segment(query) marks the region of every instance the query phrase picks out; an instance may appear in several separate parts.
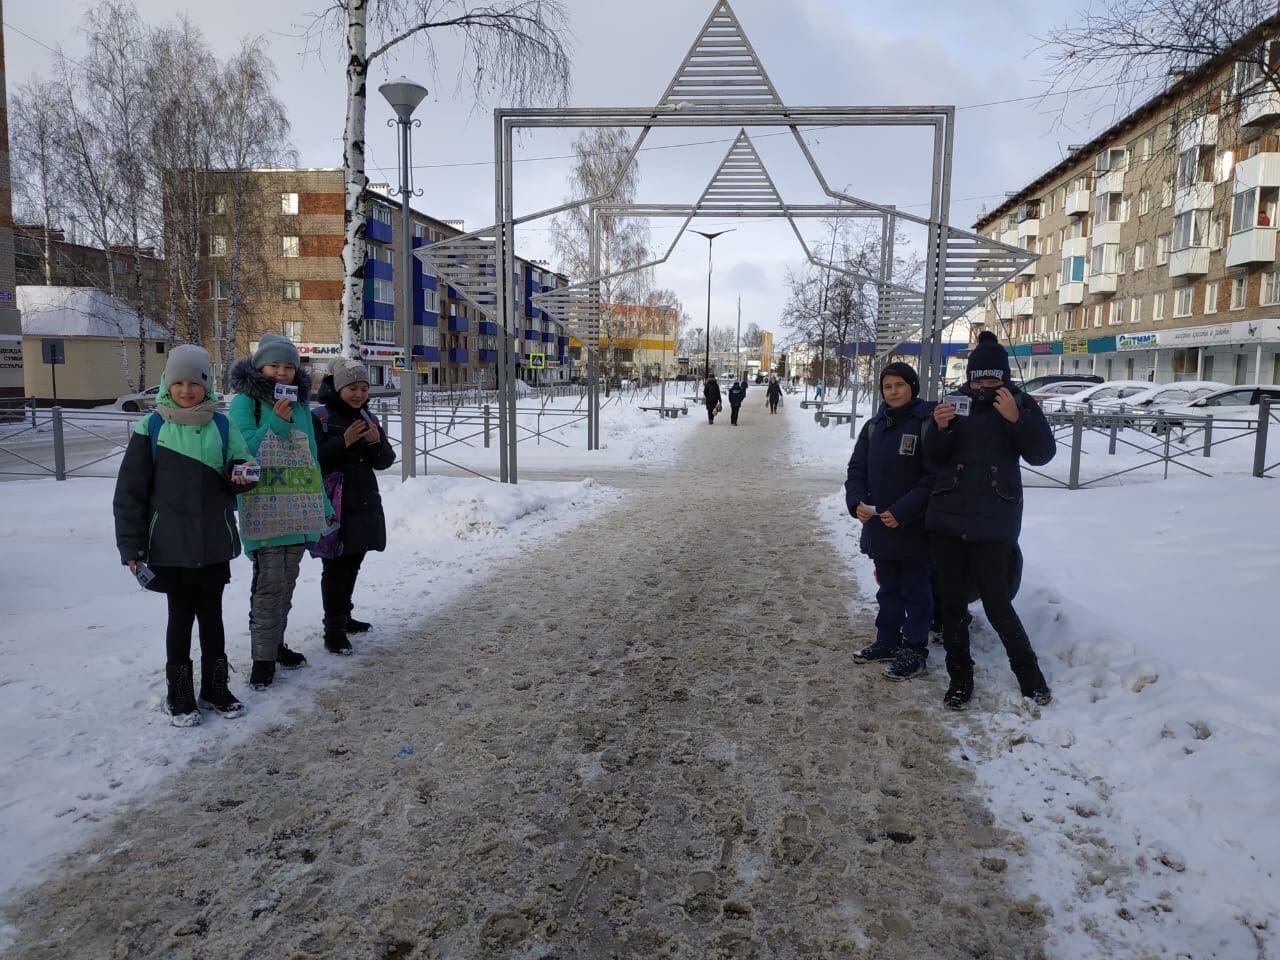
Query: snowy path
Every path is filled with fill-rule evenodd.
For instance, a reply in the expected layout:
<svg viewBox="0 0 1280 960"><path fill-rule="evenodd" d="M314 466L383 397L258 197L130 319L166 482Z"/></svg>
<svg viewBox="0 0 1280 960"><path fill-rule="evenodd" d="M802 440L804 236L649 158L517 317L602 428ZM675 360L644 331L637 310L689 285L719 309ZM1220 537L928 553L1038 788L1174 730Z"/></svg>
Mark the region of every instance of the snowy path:
<svg viewBox="0 0 1280 960"><path fill-rule="evenodd" d="M789 472L784 417L770 418L751 404L742 427L702 425L660 487L645 483L609 513L567 532L556 549L506 567L398 646L367 652L347 683L317 695L316 706L240 746L218 748L176 775L165 792L121 818L21 904L14 957L720 957L1033 958L1042 955L1043 914L1006 888L1005 863L1012 847L973 792L973 777L948 758L955 741L940 725L935 699L915 684L891 685L848 658L870 627L848 619L850 581L806 568L807 545L818 540L812 500L832 488L832 478Z"/></svg>

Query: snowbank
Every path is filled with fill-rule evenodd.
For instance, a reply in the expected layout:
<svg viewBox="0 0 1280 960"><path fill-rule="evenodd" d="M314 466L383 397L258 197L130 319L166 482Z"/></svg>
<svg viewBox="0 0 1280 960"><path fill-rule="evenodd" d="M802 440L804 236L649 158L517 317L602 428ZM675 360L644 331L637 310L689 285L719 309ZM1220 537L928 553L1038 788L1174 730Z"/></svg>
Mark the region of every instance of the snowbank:
<svg viewBox="0 0 1280 960"><path fill-rule="evenodd" d="M237 559L223 606L234 691L250 708L243 720L226 721L210 715L197 730L175 730L163 710L165 597L141 591L117 560L111 516L112 479L6 482L6 509L0 517L0 569L6 625L0 644L0 771L0 899L35 880L56 855L74 848L97 821L157 784L170 769L277 723L352 669L353 661L326 655L320 646L319 562L305 558L290 623L288 642L311 659L306 670L280 674L273 689L259 694L247 689L249 561ZM389 551L368 556L356 595L357 615L376 624L371 634L353 638L357 648L393 643L461 591L492 572L495 563L522 555L616 499L616 494L592 482L499 484L483 480L420 478L402 487L396 478L382 478L389 533Z"/></svg>

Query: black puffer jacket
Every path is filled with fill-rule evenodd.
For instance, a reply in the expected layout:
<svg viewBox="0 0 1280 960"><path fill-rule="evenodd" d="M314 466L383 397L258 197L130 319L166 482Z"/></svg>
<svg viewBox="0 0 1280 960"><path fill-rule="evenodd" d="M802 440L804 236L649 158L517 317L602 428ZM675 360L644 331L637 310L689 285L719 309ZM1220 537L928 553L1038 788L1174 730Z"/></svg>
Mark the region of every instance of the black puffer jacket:
<svg viewBox="0 0 1280 960"><path fill-rule="evenodd" d="M703 389L705 402L708 409L713 409L723 401L717 380L712 379L705 381Z"/></svg>
<svg viewBox="0 0 1280 960"><path fill-rule="evenodd" d="M386 524L375 471L388 469L396 460L395 452L377 418L368 413L382 435L376 445L360 440L347 447L343 434L362 414L344 403L334 387L331 376L325 376L316 396L321 405L312 412L321 470L326 474L339 470L343 472L341 519L343 550L346 555L386 549Z"/></svg>

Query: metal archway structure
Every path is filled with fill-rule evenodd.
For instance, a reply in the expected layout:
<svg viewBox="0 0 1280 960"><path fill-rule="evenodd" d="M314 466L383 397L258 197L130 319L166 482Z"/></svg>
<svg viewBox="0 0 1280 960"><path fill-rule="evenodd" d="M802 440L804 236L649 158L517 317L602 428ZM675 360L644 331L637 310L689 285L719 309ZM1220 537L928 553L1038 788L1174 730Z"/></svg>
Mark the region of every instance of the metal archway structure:
<svg viewBox="0 0 1280 960"><path fill-rule="evenodd" d="M601 216L678 217L685 222L664 256L635 270L665 263L694 218L787 218L808 259L821 267L874 283L878 291L877 352L878 358L918 335L921 341L921 383L927 397L936 397L942 374L942 337L949 324L1036 260L1038 255L949 225L954 106L844 106L788 107L783 102L727 0L718 0L657 105L645 108L499 108L494 111L495 183L495 225L414 251L501 331L498 369L500 480L518 483L514 346L520 335L516 312L514 231L517 226L585 206L591 208L593 276L533 297L534 304L566 326L585 346L588 354L589 448L599 445L598 357L602 280L598 240ZM923 127L933 131L929 216L919 216L834 189L814 157L801 128L816 127ZM514 132L520 128L624 127L640 129L616 181L605 193L516 217L512 176ZM738 136L698 200L692 204L623 204L613 202L619 183L653 129L738 127ZM816 217L879 218L889 238L896 222L914 223L927 229L924 287L894 284L891 257L884 258L879 277L867 277L816 257L797 228L797 220ZM788 129L830 203L795 205L784 202L746 132L757 128Z"/></svg>

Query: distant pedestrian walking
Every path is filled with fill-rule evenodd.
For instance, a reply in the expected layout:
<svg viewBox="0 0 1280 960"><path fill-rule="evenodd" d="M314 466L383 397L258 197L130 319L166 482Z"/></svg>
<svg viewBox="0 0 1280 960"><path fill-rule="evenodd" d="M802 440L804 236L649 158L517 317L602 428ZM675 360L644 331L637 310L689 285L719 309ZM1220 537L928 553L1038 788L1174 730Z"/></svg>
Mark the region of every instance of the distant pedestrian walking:
<svg viewBox="0 0 1280 960"><path fill-rule="evenodd" d="M824 394L824 388L822 380L817 380L815 388L815 401L822 401Z"/></svg>
<svg viewBox="0 0 1280 960"><path fill-rule="evenodd" d="M718 382L715 376L709 374L706 378L703 389L709 423L713 424L716 413L720 412L722 400Z"/></svg>
<svg viewBox="0 0 1280 960"><path fill-rule="evenodd" d="M1022 522L1023 504L1020 458L1037 467L1051 461L1057 449L1053 435L1038 404L1012 384L1007 353L990 330L982 332L967 361L967 383L958 390L964 401L938 403L932 414L936 428L925 432L924 449L937 472L926 518L942 607L943 637L950 683L943 702L951 709L962 709L973 696L973 673L967 615L968 583L976 581L985 613L1001 639L1022 694L1046 705L1052 697L1026 632L1012 604L1009 571Z"/></svg>
<svg viewBox="0 0 1280 960"><path fill-rule="evenodd" d="M771 414L776 414L782 395L782 389L776 377L772 377L767 388L766 393L767 403Z"/></svg>
<svg viewBox="0 0 1280 960"><path fill-rule="evenodd" d="M729 389L728 394L731 410L731 425L737 425L741 407L745 399L747 389L747 385L744 379L733 383Z"/></svg>
<svg viewBox="0 0 1280 960"><path fill-rule="evenodd" d="M848 511L862 523L861 550L874 560L877 588L876 640L853 655L857 662L890 661L882 673L890 680L906 680L924 669L928 654L928 635L933 605L930 575L929 545L924 522L935 471L923 454L921 438L931 419L932 404L919 398L919 376L908 363L888 363L880 377L882 403L877 413L863 426L848 466L845 488Z"/></svg>

